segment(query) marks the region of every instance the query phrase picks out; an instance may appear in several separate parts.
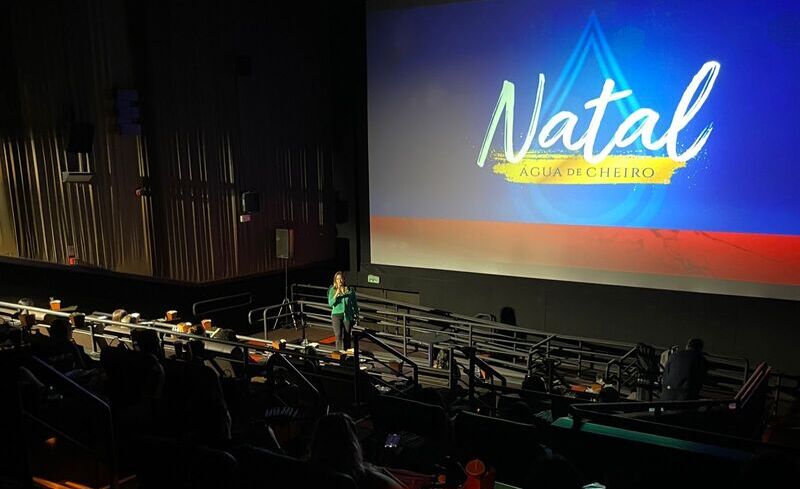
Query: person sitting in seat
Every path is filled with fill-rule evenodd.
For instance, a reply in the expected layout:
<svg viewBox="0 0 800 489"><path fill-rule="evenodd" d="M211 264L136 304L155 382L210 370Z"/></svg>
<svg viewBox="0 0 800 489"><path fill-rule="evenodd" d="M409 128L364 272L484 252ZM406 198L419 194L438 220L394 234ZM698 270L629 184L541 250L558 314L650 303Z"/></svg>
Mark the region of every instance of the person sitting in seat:
<svg viewBox="0 0 800 489"><path fill-rule="evenodd" d="M122 309L116 309L112 314L112 318L111 316L112 321L121 322L123 318L127 316L128 314L126 310Z"/></svg>
<svg viewBox="0 0 800 489"><path fill-rule="evenodd" d="M309 453L309 461L332 470L348 475L354 479L360 489L401 489L401 484L394 479L364 461L360 442L357 437L355 424L349 415L342 413L335 413L321 417L317 423Z"/></svg>
<svg viewBox="0 0 800 489"><path fill-rule="evenodd" d="M165 356L163 348L155 331L151 330L137 328L132 330L130 334L132 345L134 350L152 354L159 360L163 360Z"/></svg>
<svg viewBox="0 0 800 489"><path fill-rule="evenodd" d="M66 319L62 318L57 318L52 321L49 330L50 342L46 350L45 356L45 360L57 370L65 374L78 369L85 370L91 366L91 360L81 347L74 342L72 334L72 327Z"/></svg>
<svg viewBox="0 0 800 489"><path fill-rule="evenodd" d="M619 402L620 396L619 392L615 386L608 384L602 387L599 393L597 398L597 402L602 403L614 403Z"/></svg>
<svg viewBox="0 0 800 489"><path fill-rule="evenodd" d="M200 364L203 364L206 359L205 343L201 340L192 339L187 342L186 346L188 354L186 360L189 361Z"/></svg>
<svg viewBox="0 0 800 489"><path fill-rule="evenodd" d="M194 335L202 337L207 337L205 329L201 323L196 323L198 324L194 324L189 328L188 333Z"/></svg>
<svg viewBox="0 0 800 489"><path fill-rule="evenodd" d="M688 340L685 350L672 354L666 364L663 375L661 400L665 401L680 400L698 400L708 367L703 351L703 340L696 338Z"/></svg>
<svg viewBox="0 0 800 489"><path fill-rule="evenodd" d="M112 334L111 338L98 338L97 342L101 349L106 346L119 342L122 335L126 334L130 334L131 330L128 326L114 325L112 326L101 323L95 326L95 333L101 335L108 334L106 328L109 327ZM131 317L125 309L120 308L113 311L111 316L111 320L120 323L124 323L128 324L132 322Z"/></svg>
<svg viewBox="0 0 800 489"><path fill-rule="evenodd" d="M126 314L126 315L122 317L121 321L122 323L131 324L139 324L140 320L140 314L135 312L134 313Z"/></svg>
<svg viewBox="0 0 800 489"><path fill-rule="evenodd" d="M21 314L29 314L28 307L34 307L35 305L33 300L29 298L22 298L16 303L22 307L18 309L13 313L11 317L17 320Z"/></svg>

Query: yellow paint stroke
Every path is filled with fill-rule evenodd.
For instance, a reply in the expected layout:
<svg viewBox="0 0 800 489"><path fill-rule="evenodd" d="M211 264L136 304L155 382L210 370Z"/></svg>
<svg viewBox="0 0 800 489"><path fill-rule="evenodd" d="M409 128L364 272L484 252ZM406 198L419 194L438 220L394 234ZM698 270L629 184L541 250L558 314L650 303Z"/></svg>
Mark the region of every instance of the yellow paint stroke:
<svg viewBox="0 0 800 489"><path fill-rule="evenodd" d="M504 176L508 182L527 184L580 184L584 185L599 184L669 184L675 171L686 166L686 162L676 162L668 157L640 155L610 155L600 163L595 165L586 162L581 154L555 154L530 152L518 163L508 163L501 152L493 152L492 159L497 162L493 167L493 172Z"/></svg>

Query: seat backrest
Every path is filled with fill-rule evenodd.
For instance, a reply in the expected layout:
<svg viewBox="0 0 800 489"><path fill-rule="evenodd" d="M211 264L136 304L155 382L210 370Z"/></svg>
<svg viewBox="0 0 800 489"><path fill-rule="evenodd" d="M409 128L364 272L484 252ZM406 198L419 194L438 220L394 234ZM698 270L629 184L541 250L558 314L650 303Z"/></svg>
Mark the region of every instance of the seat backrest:
<svg viewBox="0 0 800 489"><path fill-rule="evenodd" d="M551 408L552 418L555 419L562 417L565 417L569 415L570 406L577 401L576 398L572 398L564 396L555 396L551 398Z"/></svg>
<svg viewBox="0 0 800 489"><path fill-rule="evenodd" d="M42 359L61 373L66 373L76 369L81 369L89 367L84 364L81 353L78 346L71 342L56 342L52 341L42 354Z"/></svg>
<svg viewBox="0 0 800 489"><path fill-rule="evenodd" d="M157 358L150 354L127 349L121 346L109 346L101 350L100 361L101 367L107 376L105 388L106 393L112 402L112 406L123 408L129 406L147 398L154 399L161 397L163 390L165 378L165 373Z"/></svg>
<svg viewBox="0 0 800 489"><path fill-rule="evenodd" d="M322 488L337 489L357 489L357 485L352 478L347 475L286 455L259 448L251 448L236 455L244 471L243 477L244 487L289 488L312 489Z"/></svg>
<svg viewBox="0 0 800 489"><path fill-rule="evenodd" d="M463 410L456 417L454 423L454 444L459 460L465 462L474 458L478 458L496 469L498 480L518 485L524 481L532 463L545 453L539 434L535 426L482 415Z"/></svg>
<svg viewBox="0 0 800 489"><path fill-rule="evenodd" d="M413 400L379 394L370 404L370 411L376 428L384 432L392 432L407 431L440 442L449 442L451 429L449 419L443 407L439 405L429 404Z"/></svg>
<svg viewBox="0 0 800 489"><path fill-rule="evenodd" d="M308 378L317 385L328 404L335 409L346 410L355 404L355 379L357 378L359 383L360 399L364 401L371 398L374 390L367 373L360 372L356 378L353 366L325 365L315 374L307 374Z"/></svg>
<svg viewBox="0 0 800 489"><path fill-rule="evenodd" d="M224 397L220 381L216 373L209 367L203 364L170 359L163 360L165 375L163 425L168 432L194 437L201 441L211 442L227 439L230 434L230 417Z"/></svg>
<svg viewBox="0 0 800 489"><path fill-rule="evenodd" d="M210 342L205 342L205 358L209 360L227 361L234 376L240 378L244 377L245 373L245 365L243 362L243 349L237 346L227 345Z"/></svg>
<svg viewBox="0 0 800 489"><path fill-rule="evenodd" d="M231 453L221 450L198 445L181 443L173 438L137 435L131 440L131 452L127 461L135 471L138 487L143 489L170 488L213 489L231 486L237 479L240 465Z"/></svg>

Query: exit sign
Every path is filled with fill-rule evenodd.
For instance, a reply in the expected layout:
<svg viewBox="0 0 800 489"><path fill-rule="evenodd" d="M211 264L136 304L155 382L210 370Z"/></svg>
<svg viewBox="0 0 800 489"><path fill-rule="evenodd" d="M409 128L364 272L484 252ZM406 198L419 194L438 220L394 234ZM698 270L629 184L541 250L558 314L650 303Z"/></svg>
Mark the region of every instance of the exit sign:
<svg viewBox="0 0 800 489"><path fill-rule="evenodd" d="M376 275L368 275L367 279L369 284L379 284L380 282L380 277Z"/></svg>

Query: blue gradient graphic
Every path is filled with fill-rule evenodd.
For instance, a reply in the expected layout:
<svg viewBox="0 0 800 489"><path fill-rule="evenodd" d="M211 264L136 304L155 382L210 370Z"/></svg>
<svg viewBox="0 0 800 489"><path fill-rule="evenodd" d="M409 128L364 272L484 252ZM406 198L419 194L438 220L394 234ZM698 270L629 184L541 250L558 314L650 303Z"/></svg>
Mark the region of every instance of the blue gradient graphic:
<svg viewBox="0 0 800 489"><path fill-rule="evenodd" d="M800 101L795 88L800 69L800 2L726 2L724 8L710 2L644 0L633 2L567 1L536 2L511 0L476 2L371 12L367 15L370 208L371 215L652 228L800 235L800 212L795 189L800 179L795 144ZM544 101L539 128L555 113L565 109L580 116L575 135L584 133L592 113L583 109L584 102L598 96L606 78L614 79L617 91L631 89L634 94L609 106L597 139L603 145L629 113L646 106L662 115L654 135L663 134L689 81L705 62L719 61L721 70L709 98L692 122L680 134L679 151L690 145L706 125L715 127L702 152L674 174L670 185L531 185L510 183L492 173L490 161L481 169L475 163L504 79L516 84L515 149L522 145L531 116L539 73L545 74ZM502 123L493 139L492 149L502 150ZM648 153L638 143L624 151Z"/></svg>

